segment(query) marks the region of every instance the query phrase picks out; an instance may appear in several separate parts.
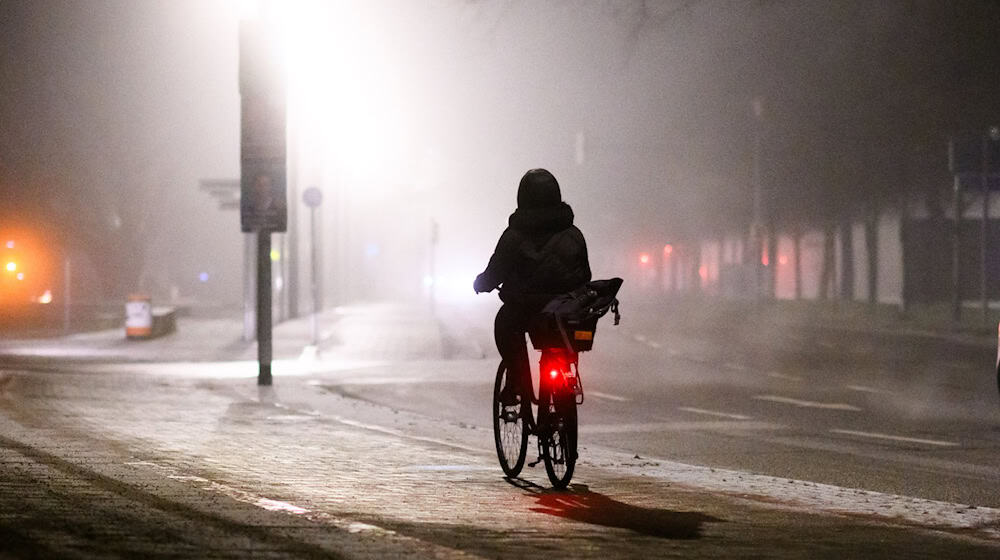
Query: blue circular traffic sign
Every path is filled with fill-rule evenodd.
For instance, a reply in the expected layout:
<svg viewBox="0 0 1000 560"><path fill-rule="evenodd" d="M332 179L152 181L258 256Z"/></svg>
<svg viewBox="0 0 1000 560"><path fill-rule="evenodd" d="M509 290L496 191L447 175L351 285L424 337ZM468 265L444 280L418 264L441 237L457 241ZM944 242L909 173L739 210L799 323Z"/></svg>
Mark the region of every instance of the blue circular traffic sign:
<svg viewBox="0 0 1000 560"><path fill-rule="evenodd" d="M318 207L322 202L322 191L314 186L304 190L303 195L303 200L306 205L310 207Z"/></svg>

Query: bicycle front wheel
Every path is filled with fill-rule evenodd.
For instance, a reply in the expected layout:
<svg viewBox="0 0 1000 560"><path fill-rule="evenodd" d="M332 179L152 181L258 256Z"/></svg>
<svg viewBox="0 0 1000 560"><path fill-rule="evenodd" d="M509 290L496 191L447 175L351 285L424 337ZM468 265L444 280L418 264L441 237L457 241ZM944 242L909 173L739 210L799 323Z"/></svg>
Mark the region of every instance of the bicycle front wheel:
<svg viewBox="0 0 1000 560"><path fill-rule="evenodd" d="M567 487L574 472L577 455L577 411L575 397L572 393L566 394L549 394L543 398L540 410L545 409L544 420L540 418L539 423L544 426L539 436L542 440L542 451L546 472L550 481L555 489L563 489Z"/></svg>
<svg viewBox="0 0 1000 560"><path fill-rule="evenodd" d="M492 407L495 444L499 462L506 476L513 478L518 476L522 469L525 461L528 440L527 423L527 416L530 412L530 403L522 397L518 404L510 406L505 406L501 403L500 394L509 375L509 371L502 362L498 369L494 386Z"/></svg>

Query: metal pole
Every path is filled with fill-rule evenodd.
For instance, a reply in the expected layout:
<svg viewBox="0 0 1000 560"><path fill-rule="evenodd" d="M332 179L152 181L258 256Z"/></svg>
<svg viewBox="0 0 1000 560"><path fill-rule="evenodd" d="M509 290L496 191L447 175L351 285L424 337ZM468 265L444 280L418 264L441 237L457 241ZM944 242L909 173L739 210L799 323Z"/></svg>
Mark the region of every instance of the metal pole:
<svg viewBox="0 0 1000 560"><path fill-rule="evenodd" d="M762 156L764 99L758 96L753 99L751 103L754 120L754 132L753 165L753 212L750 241L753 246L752 256L754 260L753 267L755 274L755 300L765 299L765 283L764 278L766 271L763 264L763 255L765 239L763 229L764 209L761 163ZM768 257L769 261L775 258L769 252Z"/></svg>
<svg viewBox="0 0 1000 560"><path fill-rule="evenodd" d="M64 286L63 309L63 327L64 333L68 334L70 332L71 320L71 260L67 257L64 262Z"/></svg>
<svg viewBox="0 0 1000 560"><path fill-rule="evenodd" d="M257 237L257 328L259 372L258 377L258 386L270 386L272 382L271 366L272 356L272 331L271 262L270 258L271 246L271 231L259 231Z"/></svg>
<svg viewBox="0 0 1000 560"><path fill-rule="evenodd" d="M272 267L272 273L276 275L280 280L276 287L278 298L277 304L278 308L278 321L280 322L288 319L287 310L288 293L287 284L287 248L288 234L278 234L278 252L279 256L277 270Z"/></svg>
<svg viewBox="0 0 1000 560"><path fill-rule="evenodd" d="M283 318L290 319L299 318L299 259L298 184L300 174L299 155L299 131L297 130L298 114L293 114L291 118L287 119L289 130L287 134L288 141L288 169L287 174L288 206L287 243L286 241L287 255L283 252L282 263L284 285L282 290L287 293L287 306Z"/></svg>
<svg viewBox="0 0 1000 560"><path fill-rule="evenodd" d="M311 345L318 346L319 339L317 315L319 311L319 299L317 259L316 207L312 206L310 209L310 245L311 295L312 304L311 325Z"/></svg>
<svg viewBox="0 0 1000 560"><path fill-rule="evenodd" d="M436 312L436 293L435 289L437 280L436 275L436 254L436 247L438 240L438 223L432 218L431 225L430 252L430 274L431 278L430 287L430 306L432 317Z"/></svg>
<svg viewBox="0 0 1000 560"><path fill-rule="evenodd" d="M753 247L751 254L754 260L753 266L755 273L755 298L759 300L763 298L764 290L763 286L764 272L762 257L763 246L762 215L762 203L760 163L761 136L759 119L755 124L753 159L753 223L751 227L751 243Z"/></svg>
<svg viewBox="0 0 1000 560"><path fill-rule="evenodd" d="M956 322L961 320L961 308L960 285L961 276L960 269L960 259L959 255L960 247L960 224L962 211L961 207L961 185L959 175L954 175L953 200L954 224L952 230L952 296L953 318Z"/></svg>
<svg viewBox="0 0 1000 560"><path fill-rule="evenodd" d="M980 249L980 287L981 293L982 315L985 322L988 318L987 266L988 236L989 196L988 180L989 162L989 153L988 136L984 135L982 139L982 164L981 185L983 201L982 206L981 236Z"/></svg>

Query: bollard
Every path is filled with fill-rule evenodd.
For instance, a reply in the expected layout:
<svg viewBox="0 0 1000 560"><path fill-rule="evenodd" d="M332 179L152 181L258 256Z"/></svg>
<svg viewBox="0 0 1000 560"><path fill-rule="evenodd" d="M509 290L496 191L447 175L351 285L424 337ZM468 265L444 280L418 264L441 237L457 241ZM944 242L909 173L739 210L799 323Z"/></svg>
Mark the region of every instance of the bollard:
<svg viewBox="0 0 1000 560"><path fill-rule="evenodd" d="M144 339L152 336L153 318L151 300L150 295L134 294L129 296L126 305L126 314L125 325L126 337L130 339Z"/></svg>

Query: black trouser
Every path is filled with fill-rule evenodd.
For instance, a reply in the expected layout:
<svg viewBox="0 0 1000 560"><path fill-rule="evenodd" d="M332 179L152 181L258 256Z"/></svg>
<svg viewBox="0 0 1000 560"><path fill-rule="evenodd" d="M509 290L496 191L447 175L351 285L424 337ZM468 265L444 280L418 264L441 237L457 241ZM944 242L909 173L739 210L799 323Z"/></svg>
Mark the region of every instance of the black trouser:
<svg viewBox="0 0 1000 560"><path fill-rule="evenodd" d="M531 373L525 337L530 319L537 311L534 307L530 307L505 303L498 312L495 319L495 339L497 347L503 361L510 372L509 379L515 380L521 388L531 388Z"/></svg>

